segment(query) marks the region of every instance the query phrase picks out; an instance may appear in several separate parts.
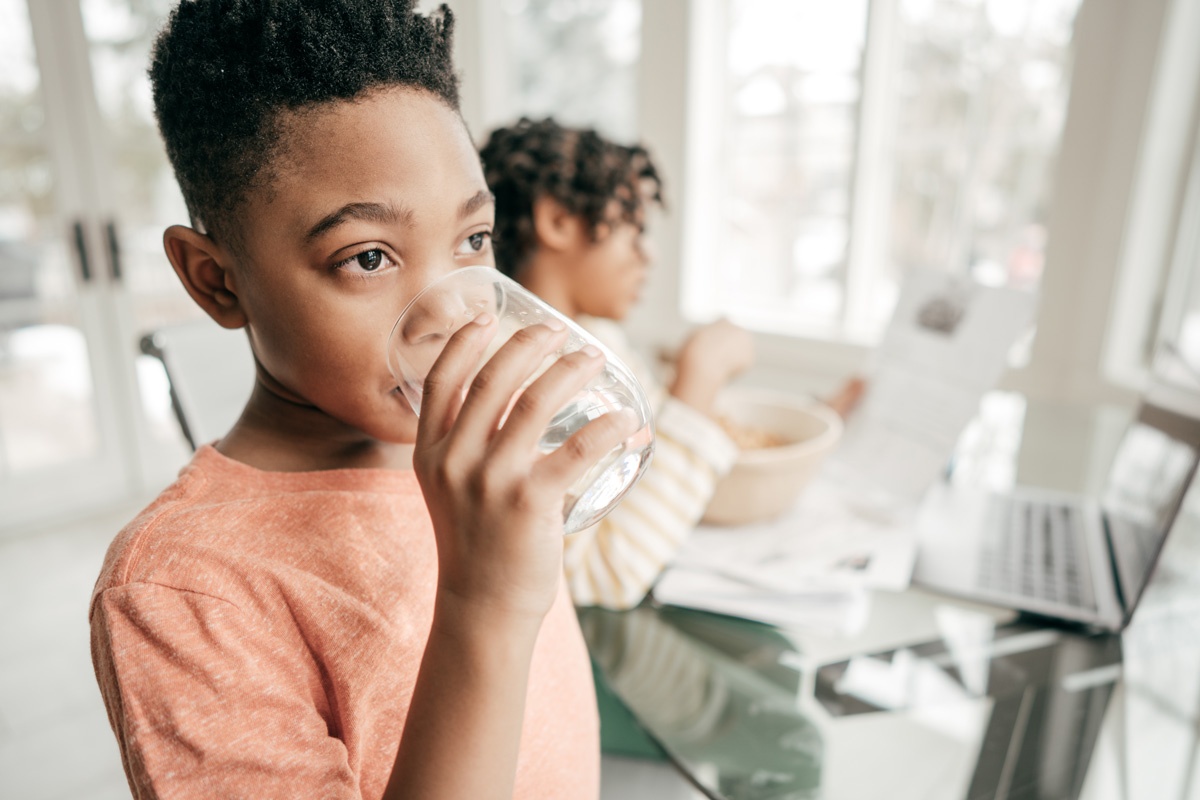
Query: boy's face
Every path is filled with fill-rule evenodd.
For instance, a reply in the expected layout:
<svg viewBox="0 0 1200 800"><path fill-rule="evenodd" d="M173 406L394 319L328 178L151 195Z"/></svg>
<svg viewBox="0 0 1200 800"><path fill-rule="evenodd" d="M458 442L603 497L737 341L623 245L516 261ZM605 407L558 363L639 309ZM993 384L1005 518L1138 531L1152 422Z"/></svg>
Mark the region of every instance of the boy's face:
<svg viewBox="0 0 1200 800"><path fill-rule="evenodd" d="M429 93L393 87L350 102L338 102L292 114L285 122L286 146L269 189L251 195L242 220L244 257L234 267L238 299L247 317L253 348L276 393L294 402L312 406L348 428L386 442L412 442L417 421L389 372L384 348L393 323L408 302L422 287L451 270L477 264L494 265L490 239L494 209L476 152L457 113Z"/></svg>

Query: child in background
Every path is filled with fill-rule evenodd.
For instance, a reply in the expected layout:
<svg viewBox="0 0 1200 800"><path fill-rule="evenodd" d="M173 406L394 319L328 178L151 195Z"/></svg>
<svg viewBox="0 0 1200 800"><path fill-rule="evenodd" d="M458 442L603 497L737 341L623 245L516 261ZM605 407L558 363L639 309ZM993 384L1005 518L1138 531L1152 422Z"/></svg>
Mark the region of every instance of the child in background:
<svg viewBox="0 0 1200 800"><path fill-rule="evenodd" d="M702 516L717 483L736 459L737 448L714 416L713 403L719 391L753 362L753 341L747 332L723 320L692 332L676 358L673 377L664 387L629 343L619 324L635 303L651 260L644 235L647 206L662 203L661 180L646 150L608 141L593 130L566 128L551 120L521 120L516 125L495 130L481 150L486 180L496 197L496 265L596 336L629 365L652 398L655 407L656 449L650 468L617 508L596 526L566 538L565 563L568 583L576 604L626 608L638 604Z"/></svg>
<svg viewBox="0 0 1200 800"><path fill-rule="evenodd" d="M220 326L246 329L256 361L257 383L240 419L224 439L201 448L176 482L116 537L107 554L90 606L93 663L134 797L597 798L599 766L597 717L588 656L562 577L562 506L567 486L635 427L619 414L597 419L556 452L541 457L535 444L553 413L601 369L603 358L595 349L563 357L533 382L500 428L513 396L565 337L563 329L539 325L516 335L470 380L497 321L482 316L453 336L429 377L419 423L388 373L384 348L392 322L418 290L451 270L492 260L493 201L459 112L448 9L421 17L407 0L185 0L158 37L150 70L157 120L193 222L164 232L166 255L189 294Z"/></svg>
<svg viewBox="0 0 1200 800"><path fill-rule="evenodd" d="M568 584L576 604L628 609L640 602L704 513L717 482L731 467L738 450L714 415L713 403L719 392L753 363L753 338L744 330L723 320L696 329L678 351L669 382L662 384L628 341L619 323L634 305L652 259L645 236L647 207L662 204L662 180L646 149L611 142L593 130L561 126L552 119L521 121L494 131L480 151L486 178L496 198L496 265L600 339L631 367L654 401L657 441L654 459L641 480L610 515L590 529L567 538L565 560ZM828 402L842 414L849 412L862 390L862 381L851 380Z"/></svg>

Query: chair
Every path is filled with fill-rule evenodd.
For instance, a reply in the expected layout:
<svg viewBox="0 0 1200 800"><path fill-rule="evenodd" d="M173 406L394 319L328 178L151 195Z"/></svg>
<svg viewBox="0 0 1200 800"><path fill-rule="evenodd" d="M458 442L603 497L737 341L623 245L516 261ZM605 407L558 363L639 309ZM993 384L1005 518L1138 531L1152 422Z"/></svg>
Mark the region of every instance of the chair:
<svg viewBox="0 0 1200 800"><path fill-rule="evenodd" d="M184 435L193 450L224 435L237 420L253 388L255 373L253 357L244 330L225 330L208 319L160 328L143 336L140 342L141 352L162 361L169 382L172 407Z"/></svg>

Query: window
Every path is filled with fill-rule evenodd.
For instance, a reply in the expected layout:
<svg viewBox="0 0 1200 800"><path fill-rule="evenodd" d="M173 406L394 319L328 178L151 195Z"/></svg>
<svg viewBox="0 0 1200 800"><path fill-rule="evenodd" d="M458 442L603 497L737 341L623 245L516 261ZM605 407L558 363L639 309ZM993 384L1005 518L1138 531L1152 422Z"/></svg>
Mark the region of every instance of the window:
<svg viewBox="0 0 1200 800"><path fill-rule="evenodd" d="M674 347L690 326L723 314L761 333L756 381L803 390L820 389L861 365L888 318L904 272L918 266L954 271L991 284L1038 289L1038 336L1003 386L1067 400L1129 401L1143 378L1149 343L1171 325L1163 300L1178 301L1182 284L1163 278L1171 255L1200 94L1200 52L1195 46L1200 0L714 0L647 3L625 0L450 0L458 16L465 94L479 92L463 110L477 136L522 114L549 114L648 145L666 176L669 208L650 231L658 257L641 304L627 322L632 337L650 351Z"/></svg>
<svg viewBox="0 0 1200 800"><path fill-rule="evenodd" d="M1045 248L1051 177L1068 96L1072 27L1079 0L849 0L834 4L811 0L724 0L701 7L716 18L700 24L694 47L721 66L695 70L692 94L701 128L714 132L706 156L692 161L691 255L684 257L683 310L693 320L725 315L759 331L864 342L876 340L889 317L903 272L917 266L967 273L983 283L1031 288L1038 285Z"/></svg>
<svg viewBox="0 0 1200 800"><path fill-rule="evenodd" d="M499 43L508 56L504 122L511 121L522 115L537 118L552 116L565 125L595 127L605 135L621 141L631 141L637 137L636 103L641 11L641 0L506 0L501 5L503 16L503 41Z"/></svg>
<svg viewBox="0 0 1200 800"><path fill-rule="evenodd" d="M152 41L170 10L171 0L82 0L81 9L89 47L95 96L105 129L104 141L111 160L111 193L115 207L121 210L122 277L133 299L132 308L138 333L190 318L200 318L203 314L187 295L163 255L162 232L166 225L188 221L187 210L167 159L153 114L153 104L147 68ZM165 396L161 386L153 386L150 393L156 397ZM178 438L172 419L169 435Z"/></svg>

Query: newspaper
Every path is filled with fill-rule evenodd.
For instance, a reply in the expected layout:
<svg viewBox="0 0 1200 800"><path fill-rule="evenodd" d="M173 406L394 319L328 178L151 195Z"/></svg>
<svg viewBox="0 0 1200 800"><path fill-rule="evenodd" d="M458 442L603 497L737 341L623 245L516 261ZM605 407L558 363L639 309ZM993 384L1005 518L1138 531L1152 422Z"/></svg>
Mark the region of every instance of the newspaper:
<svg viewBox="0 0 1200 800"><path fill-rule="evenodd" d="M943 471L965 426L977 413L983 395L994 387L1006 368L1010 349L1033 322L1035 295L1014 289L983 286L963 277L918 269L907 276L888 328L869 369L869 387L862 402L847 422L844 437L827 468L842 481L857 485L861 505L905 507L917 502Z"/></svg>

